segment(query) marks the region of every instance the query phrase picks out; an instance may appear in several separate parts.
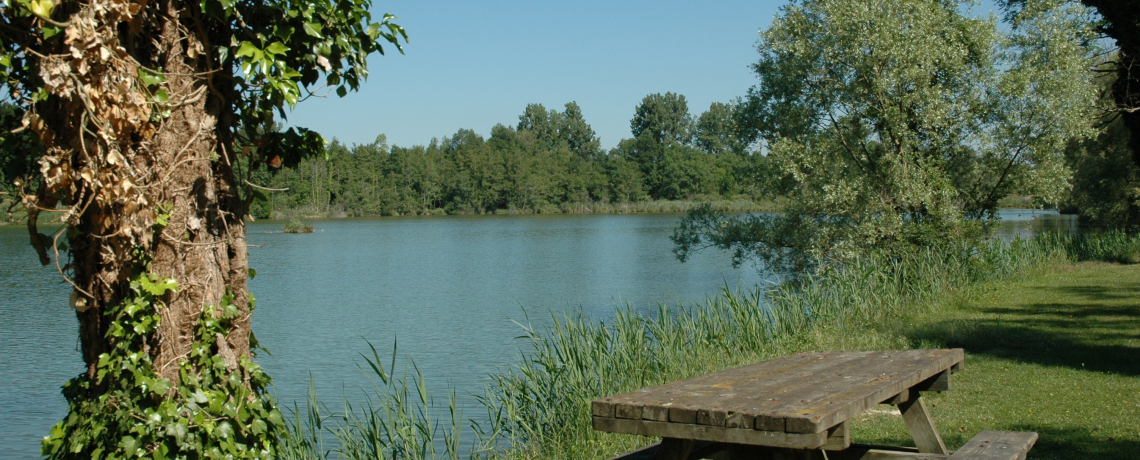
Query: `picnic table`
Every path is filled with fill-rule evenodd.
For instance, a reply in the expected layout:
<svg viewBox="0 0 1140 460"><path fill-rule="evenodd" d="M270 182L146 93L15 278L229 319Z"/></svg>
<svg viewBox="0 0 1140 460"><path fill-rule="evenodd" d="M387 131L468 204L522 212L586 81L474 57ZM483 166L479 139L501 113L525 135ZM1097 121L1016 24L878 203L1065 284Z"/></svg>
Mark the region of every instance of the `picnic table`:
<svg viewBox="0 0 1140 460"><path fill-rule="evenodd" d="M984 431L956 452L947 451L920 392L949 390L952 374L963 369L963 349L861 352L818 352L802 353L596 400L591 404L594 430L661 437L660 443L617 457L613 460L672 460L769 458L872 459L1023 459L1038 437L1036 433ZM849 419L879 404L897 405L917 447L907 448L853 444L850 437Z"/></svg>

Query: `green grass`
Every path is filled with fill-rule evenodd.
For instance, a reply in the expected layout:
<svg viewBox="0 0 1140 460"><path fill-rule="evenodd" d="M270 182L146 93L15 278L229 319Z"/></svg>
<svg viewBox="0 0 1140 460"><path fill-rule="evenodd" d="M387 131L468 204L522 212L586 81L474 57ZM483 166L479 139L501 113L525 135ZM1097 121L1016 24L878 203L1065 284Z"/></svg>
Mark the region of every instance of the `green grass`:
<svg viewBox="0 0 1140 460"><path fill-rule="evenodd" d="M988 429L1033 430L1042 435L1030 458L1130 457L1140 445L1140 306L1140 267L1090 262L1074 266L1072 260L1114 259L1136 247L1139 238L1110 233L928 249L902 257L869 257L830 273L759 292L723 292L694 305L659 308L649 316L622 309L606 322L575 316L555 317L553 327L525 331L529 341L518 363L492 376L482 400L492 423L481 425L477 456L517 460L605 459L656 440L591 430L589 400L801 351L964 347L967 352L966 371L955 375L952 391L929 397L935 419L949 448L957 448L977 432ZM454 413L439 418L452 428L429 434L434 423L421 411L435 406L427 394L411 392L423 378L414 373L410 379L388 381L366 406L348 407L332 431L342 444L368 439L371 453L382 451L410 458L456 457L453 448L432 449L427 443L457 444ZM854 438L859 442L912 446L900 417L882 405L853 421ZM400 433L419 431L405 440Z"/></svg>
<svg viewBox="0 0 1140 460"><path fill-rule="evenodd" d="M503 457L530 459L603 459L652 441L647 438L599 433L590 428L589 400L801 351L833 349L898 349L934 343L918 343L889 329L869 330L876 325L897 325L900 320L959 296L968 296L985 283L1002 280L1061 261L1059 246L1018 241L1012 244L964 245L919 251L904 258L869 257L831 273L776 287L765 292L724 292L699 304L676 308L661 307L651 316L621 310L607 323L576 317L558 318L550 329L527 331L532 345L525 360L506 372L494 376L484 404L498 411L492 432L499 434L509 447Z"/></svg>
<svg viewBox="0 0 1140 460"><path fill-rule="evenodd" d="M1051 273L1016 282L990 286L987 293L908 318L907 325L871 332L905 339L909 344L942 347L962 347L967 351L965 371L955 375L951 391L932 397L934 419L949 447L958 447L979 431L989 429L1039 432L1040 438L1029 458L1056 459L1131 458L1140 450L1140 267L1100 263L1058 267ZM871 442L906 445L909 439L897 415L878 413L858 418L853 425L854 437Z"/></svg>

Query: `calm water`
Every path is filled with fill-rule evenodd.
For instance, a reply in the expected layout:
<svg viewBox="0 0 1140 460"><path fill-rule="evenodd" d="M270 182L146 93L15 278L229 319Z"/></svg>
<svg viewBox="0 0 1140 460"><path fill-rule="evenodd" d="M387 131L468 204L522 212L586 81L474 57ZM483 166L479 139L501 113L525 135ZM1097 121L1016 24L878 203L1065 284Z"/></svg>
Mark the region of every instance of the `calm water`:
<svg viewBox="0 0 1140 460"><path fill-rule="evenodd" d="M549 313L581 312L590 317L607 317L620 304L642 309L659 302L674 304L700 300L724 287L751 286L768 282L751 267L731 268L727 254L706 251L683 265L673 258L669 238L678 215L572 215L358 219L311 222L317 233L306 235L280 234L281 223L253 223L249 227L250 252L251 265L259 273L250 285L259 302L253 331L272 355L257 359L275 379L275 392L284 405L306 397L311 376L322 399L335 408L342 397L357 398L371 383L357 366L369 340L385 355L398 340L400 357L412 357L434 388L452 385L460 393L467 417L480 415L467 395L480 392L482 377L496 368L514 362L523 343L511 340L522 332L518 323L548 324ZM53 267L39 267L22 227L0 227L0 392L0 458L38 457L39 440L67 411L58 386L84 369L77 347L77 322L66 304L68 289ZM1075 229L1072 218L1038 211L1003 211L1002 239L1030 235L1042 229Z"/></svg>

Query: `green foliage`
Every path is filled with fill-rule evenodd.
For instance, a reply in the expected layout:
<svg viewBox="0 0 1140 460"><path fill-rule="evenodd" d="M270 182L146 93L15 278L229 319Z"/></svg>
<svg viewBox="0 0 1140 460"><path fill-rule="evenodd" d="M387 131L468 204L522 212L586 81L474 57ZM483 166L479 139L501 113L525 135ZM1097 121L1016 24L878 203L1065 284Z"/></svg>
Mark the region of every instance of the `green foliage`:
<svg viewBox="0 0 1140 460"><path fill-rule="evenodd" d="M1125 229L1131 231L1140 230L1140 168L1132 160L1133 153L1129 145L1130 136L1121 119L1117 118L1109 121L1101 133L1095 138L1073 143L1066 152L1073 172L1073 186L1070 196L1062 203L1064 210L1078 213L1083 224L1096 227Z"/></svg>
<svg viewBox="0 0 1140 460"><path fill-rule="evenodd" d="M1096 93L1093 80L1090 11L1073 3L1037 0L1009 12L1009 31L1000 30L995 19L964 16L964 3L923 0L868 2L857 0L805 0L788 5L760 37L760 59L753 67L761 81L738 109L737 122L745 140L758 140L768 148L766 192L784 197L784 215L713 219L698 212L689 215L675 239L679 253L706 246L732 247L739 256L757 256L776 270L803 270L851 259L866 251L902 250L978 237L995 210L998 200L1015 190L1055 203L1067 190L1069 173L1062 151L1067 143L1093 134L1090 112Z"/></svg>
<svg viewBox="0 0 1140 460"><path fill-rule="evenodd" d="M1091 261L1111 262L1125 264L1135 264L1140 263L1140 235L1115 229L1102 232L1083 233L1078 235L1058 234L1049 234L1039 237L1047 246L1059 248L1065 252L1071 260L1076 262Z"/></svg>
<svg viewBox="0 0 1140 460"><path fill-rule="evenodd" d="M191 57L200 56L212 74L223 68L225 77L210 82L212 91L225 99L225 116L218 118L223 132L238 131L235 148L241 150L247 161L256 167L266 163L273 168L297 165L300 159L323 151L324 141L318 134L303 128L292 128L280 133L273 129L275 117L286 118L286 109L309 97L335 92L340 98L357 89L368 75L367 57L373 53L385 54L384 44L392 45L403 54L401 41L408 42L405 29L391 21L396 17L386 13L377 21L373 21L371 0L343 0L246 2L228 0L204 0L190 5L188 12L207 47L196 44L185 51ZM62 36L62 27L38 19L54 13L74 10L73 6L55 7L51 2L23 1L0 18L5 27L0 35L0 79L11 91L12 101L24 108L45 99L37 55L50 52ZM152 100L160 105L169 99L162 72L139 68L138 82L152 91ZM28 54L25 49L40 49L38 53ZM146 8L146 2L139 2L138 9ZM319 87L322 91L315 94L310 91Z"/></svg>
<svg viewBox="0 0 1140 460"><path fill-rule="evenodd" d="M986 290L988 283L1013 280L1048 266L1079 260L1102 260L1123 248L1140 247L1140 237L1106 233L1077 235L1042 234L1032 240L929 246L911 252L866 254L839 268L766 289L721 292L693 305L658 306L646 315L625 307L606 320L589 319L580 314L551 317L551 326L539 329L523 323L525 344L516 365L491 375L489 385L478 399L490 415L489 425L476 427L480 437L476 453L503 458L600 458L613 456L650 442L645 438L593 431L589 400L802 351L825 349L876 349L955 345L929 342L929 330L907 327L902 320L938 311ZM399 379L389 374L396 362L385 368L374 347L366 361L379 382L362 411L349 407L338 417L322 416L311 400L306 421L297 418L293 429L309 440L303 454L287 458L322 458L312 428L320 429L323 419L340 418L337 428L326 427L345 448L338 452L346 458L430 457L432 444L447 446L446 457L453 458L459 430L452 394L447 408L434 405L418 370ZM432 414L449 413L451 426L441 432L432 430ZM963 326L955 322L944 328L960 334Z"/></svg>
<svg viewBox="0 0 1140 460"><path fill-rule="evenodd" d="M691 139L693 121L689 113L686 98L682 95L669 92L663 95L658 93L647 95L636 108L634 116L631 122L631 132L636 139L646 135L654 142L664 146L674 143L688 144Z"/></svg>
<svg viewBox="0 0 1140 460"><path fill-rule="evenodd" d="M1093 227L1121 229L1132 231L1140 230L1140 168L1134 160L1136 153L1132 147L1132 136L1123 117L1116 113L1108 113L1103 117L1101 130L1096 137L1070 143L1065 152L1069 166L1073 171L1073 186L1070 194L1061 204L1063 211L1079 214L1082 224ZM1102 104L1111 104L1109 97L1118 77L1113 75L1100 80L1103 89Z"/></svg>
<svg viewBox="0 0 1140 460"><path fill-rule="evenodd" d="M700 149L713 154L745 153L747 147L737 135L739 129L737 125L737 112L739 105L735 103L729 104L714 102L707 111L700 115L695 124L694 142Z"/></svg>
<svg viewBox="0 0 1140 460"><path fill-rule="evenodd" d="M310 395L304 409L295 404L293 418L288 423L288 436L283 438L279 458L294 460L314 460L330 458L334 450L338 457L348 460L365 459L392 459L431 460L442 458L459 460L461 427L465 420L454 392L449 389L445 405L438 403L417 366L411 361L404 364L402 373L396 374L397 348L394 342L388 367L374 346L368 343L371 353L361 355L367 365L360 368L372 380L373 388L362 388L364 394L357 404L345 398L343 411L332 412L318 400L316 388L310 381ZM335 449L325 450L324 439L335 439ZM471 454L474 459L483 452L478 449Z"/></svg>
<svg viewBox="0 0 1140 460"><path fill-rule="evenodd" d="M395 372L397 350L394 343L389 367L385 369L383 361L374 346L370 343L371 356L363 355L376 385L360 405L353 405L346 398L344 411L341 415L339 425L334 431L339 447L337 453L347 460L388 458L392 459L429 460L440 458L458 460L463 416L458 407L455 391L448 391L446 408L439 407L427 387L425 379L414 362L410 362L411 374L406 364L402 376L390 374ZM441 408L446 410L447 424L440 428L436 415ZM436 450L443 446L442 455ZM437 446L437 441L442 441L442 446Z"/></svg>
<svg viewBox="0 0 1140 460"><path fill-rule="evenodd" d="M4 101L0 106L0 222L16 222L26 219L26 213L17 195L19 188L15 184L19 181L34 189L41 179L37 172L37 165L36 161L42 152L42 148L32 132L24 131L13 134L12 132L20 128L24 110L13 104Z"/></svg>
<svg viewBox="0 0 1140 460"><path fill-rule="evenodd" d="M986 282L1014 278L1033 268L1061 260L1064 254L1042 241L1016 241L1011 244L996 242L979 246L953 245L926 248L902 255L867 255L838 270L796 283L785 283L765 291L725 291L693 306L659 306L648 316L625 308L604 322L579 316L554 317L550 328L526 328L524 357L509 371L494 375L483 402L497 418L492 419L494 430L513 443L509 457L605 458L635 447L629 444L648 441L628 436L619 439L593 430L589 400L754 362L807 348L817 330L826 335L890 324L913 308L929 309L945 301L949 293L973 289ZM885 348L904 346L896 342L870 345Z"/></svg>
<svg viewBox="0 0 1140 460"><path fill-rule="evenodd" d="M284 233L312 233L313 229L298 218L293 218L285 225L283 229Z"/></svg>
<svg viewBox="0 0 1140 460"><path fill-rule="evenodd" d="M624 141L608 154L600 151L598 138L573 101L560 113L537 104L528 104L516 127L495 125L488 140L470 130L462 130L424 146L404 147L388 145L383 134L372 144L347 146L335 141L326 148L326 155L298 160L294 167L287 162L277 171L244 161L238 163L243 172L252 165L251 181L267 187L287 190L251 202L251 210L258 218L297 215L316 216L415 215L444 213L557 212L579 208L598 210L651 200L704 200L753 194L757 165L763 158L741 150L711 152L680 144L660 145L646 137ZM737 145L724 118L728 106L715 106L709 110L718 111L703 133L725 145Z"/></svg>
<svg viewBox="0 0 1140 460"><path fill-rule="evenodd" d="M199 319L188 355L181 362L178 385L157 376L148 348L155 345L153 337L160 325L164 297L178 288L175 281L142 272L130 281L131 294L121 304L103 311L107 321L106 335L113 348L99 356L95 375L82 374L65 384L63 391L69 405L69 413L43 441L43 454L53 459L78 458L155 458L274 458L276 443L285 422L264 390L270 380L248 356L237 358L221 353L219 342L240 313L229 295L217 306L207 306Z"/></svg>

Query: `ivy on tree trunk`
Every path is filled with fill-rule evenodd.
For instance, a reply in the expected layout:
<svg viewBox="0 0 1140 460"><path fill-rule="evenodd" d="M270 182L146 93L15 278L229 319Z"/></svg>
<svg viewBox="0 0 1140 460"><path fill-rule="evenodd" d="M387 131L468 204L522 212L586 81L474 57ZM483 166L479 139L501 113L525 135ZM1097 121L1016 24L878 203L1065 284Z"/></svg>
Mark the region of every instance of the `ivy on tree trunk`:
<svg viewBox="0 0 1140 460"><path fill-rule="evenodd" d="M73 288L70 303L78 316L85 371L63 387L70 413L44 440L44 454L54 458L158 458L273 458L282 419L264 389L269 380L252 360L251 314L255 303L247 288L249 271L243 219L253 195L250 182L234 176L237 160L280 167L323 149L321 137L306 130L267 131L285 106L294 106L323 75L323 84L343 96L367 76L366 58L386 41L397 46L404 33L386 14L380 23L372 22L368 0L293 2L102 0L76 1L16 0L0 11L0 72L13 98L25 111L22 126L42 142L41 179L21 178L16 183L28 212L28 231L42 264L53 264ZM40 233L40 221L62 224L54 234Z"/></svg>

